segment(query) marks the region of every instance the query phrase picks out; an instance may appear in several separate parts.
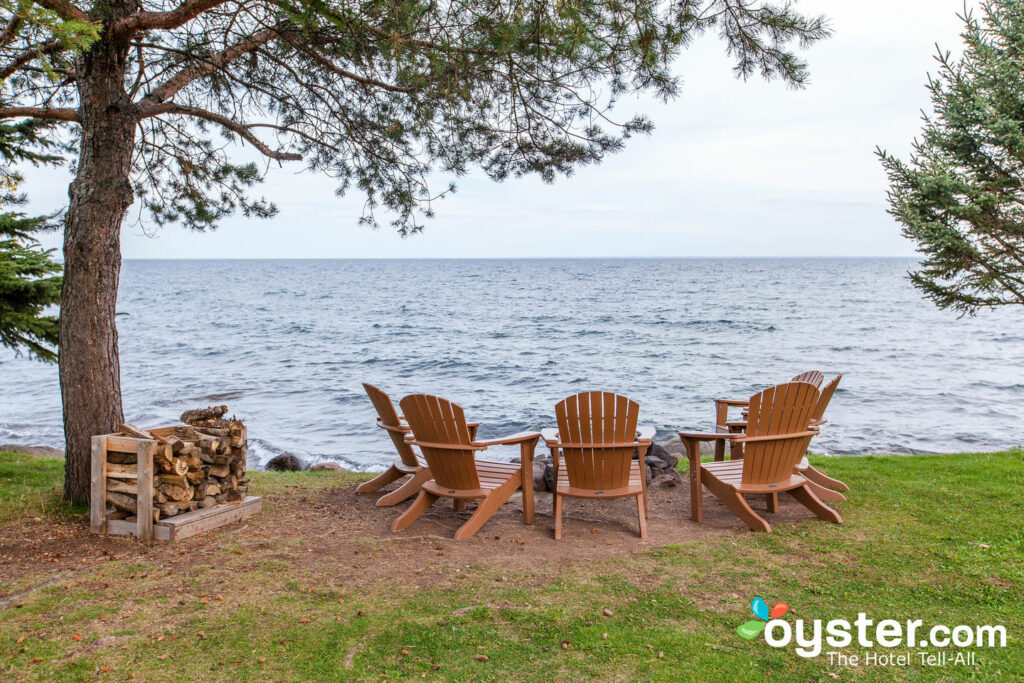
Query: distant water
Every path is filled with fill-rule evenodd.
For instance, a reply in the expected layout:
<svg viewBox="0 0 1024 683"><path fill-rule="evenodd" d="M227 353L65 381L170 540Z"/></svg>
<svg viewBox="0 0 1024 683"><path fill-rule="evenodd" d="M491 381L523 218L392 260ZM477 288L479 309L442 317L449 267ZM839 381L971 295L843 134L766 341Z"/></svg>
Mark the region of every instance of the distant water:
<svg viewBox="0 0 1024 683"><path fill-rule="evenodd" d="M487 436L552 425L554 404L566 395L589 389L615 390L640 402L642 422L655 425L662 440L681 430L711 427L714 397L741 397L807 369L846 373L828 414L830 424L812 448L850 454L999 449L1024 443L1024 313L1009 309L961 319L922 300L906 279L911 260L673 260L129 261L124 264L119 304L125 417L142 426L165 424L188 408L223 402L248 422L255 466L286 450L313 461L335 460L350 468L375 469L394 457L387 437L373 426L374 412L359 383L375 383L396 397L423 390L457 400ZM62 437L57 370L4 351L0 353L0 442L61 446Z"/></svg>

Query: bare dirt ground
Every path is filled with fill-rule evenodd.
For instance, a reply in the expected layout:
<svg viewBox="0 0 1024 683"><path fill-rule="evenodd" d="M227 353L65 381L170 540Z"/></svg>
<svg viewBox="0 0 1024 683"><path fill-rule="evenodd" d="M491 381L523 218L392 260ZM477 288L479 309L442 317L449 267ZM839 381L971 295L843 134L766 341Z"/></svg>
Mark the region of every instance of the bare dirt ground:
<svg viewBox="0 0 1024 683"><path fill-rule="evenodd" d="M251 519L175 543L157 543L147 546L129 538L96 536L88 532L87 520L53 521L34 519L0 527L0 582L13 588L0 596L0 610L17 597L17 586L26 575L55 581L83 570L98 570L97 564L116 559L144 560L174 571L206 566L228 556L239 563L235 570L271 566L297 574L369 587L383 581L425 585L456 568L532 571L547 575L607 557L641 553L667 545L705 540L710 543L727 542L727 537L751 533L719 501L704 493L705 523L698 525L689 520L689 489L686 481L675 487L651 488L647 541L639 539L633 499L593 501L567 499L562 541L554 541L550 493L536 495L536 523L523 525L520 494L516 494L473 538L454 542L452 534L470 515L474 506L456 514L448 501L440 501L407 530L392 534L389 526L408 504L387 508L374 507L378 495L356 496L354 483L312 490L296 484L266 495L263 513ZM810 513L792 499L782 495L778 513L765 516L773 524L811 518ZM755 510L764 511L765 501L750 500Z"/></svg>

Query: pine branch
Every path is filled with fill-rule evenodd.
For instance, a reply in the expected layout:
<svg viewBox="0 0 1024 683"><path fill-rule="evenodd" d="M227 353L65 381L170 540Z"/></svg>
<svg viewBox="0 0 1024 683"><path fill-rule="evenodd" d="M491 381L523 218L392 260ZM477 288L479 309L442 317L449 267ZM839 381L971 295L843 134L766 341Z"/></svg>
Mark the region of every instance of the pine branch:
<svg viewBox="0 0 1024 683"><path fill-rule="evenodd" d="M262 154L271 159L279 161L301 161L303 158L301 154L287 152L280 150L273 150L266 146L256 135L252 133L249 126L239 123L228 117L209 111L200 108L170 103L165 103L148 108L143 118L165 114L173 114L190 116L218 124L235 133L251 144Z"/></svg>

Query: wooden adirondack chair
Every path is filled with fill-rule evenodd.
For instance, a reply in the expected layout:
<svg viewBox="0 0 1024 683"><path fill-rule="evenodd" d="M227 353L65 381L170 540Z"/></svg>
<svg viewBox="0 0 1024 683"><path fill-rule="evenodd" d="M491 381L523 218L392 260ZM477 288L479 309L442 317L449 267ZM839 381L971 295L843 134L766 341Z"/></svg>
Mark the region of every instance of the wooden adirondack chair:
<svg viewBox="0 0 1024 683"><path fill-rule="evenodd" d="M356 494L366 494L374 492L395 481L412 474L410 479L397 489L381 497L375 504L380 507L393 506L417 494L424 483L430 479L430 473L425 461L417 456L405 438L410 430L396 410L390 397L386 392L368 383L362 383L378 414L376 425L388 433L398 453L391 466L383 473L359 486L356 490ZM469 423L471 438L475 438L477 423Z"/></svg>
<svg viewBox="0 0 1024 683"><path fill-rule="evenodd" d="M475 512L455 533L454 538L460 540L471 537L519 487L523 489L524 525L534 522L533 455L541 434L524 432L500 439L477 441L472 438L462 407L440 397L423 394L414 394L401 399L400 404L414 437L408 442L419 447L429 467L430 478L424 482L415 501L392 525L392 531L404 530L429 509L438 498L452 498L456 511L460 511L467 500L481 500ZM492 445L519 444L521 448L521 464L475 460L475 453Z"/></svg>
<svg viewBox="0 0 1024 683"><path fill-rule="evenodd" d="M547 446L551 449L556 486L553 496L554 538L562 539L563 497L612 499L630 496L636 497L640 536L647 539L646 521L647 503L646 478L644 472L644 458L654 436L654 428L638 428L639 405L626 397L609 392L594 391L570 396L557 404L555 408L558 430L543 430ZM639 454L638 460L633 459L634 452Z"/></svg>
<svg viewBox="0 0 1024 683"><path fill-rule="evenodd" d="M796 467L797 473L808 479L808 486L822 501L846 501L845 497L840 491L850 490L846 484L830 477L822 471L810 465L806 457L806 452L812 437L807 437L804 447L804 455ZM824 414L842 378L840 373L823 388L813 411L810 423L811 431L817 431L826 421ZM745 431L747 422L745 421L729 422L727 433L741 433ZM741 444L735 444L731 449L734 460L743 457ZM808 377L813 380L817 379L814 371L796 377ZM720 440L715 443L725 443ZM722 429L715 430L723 433ZM794 381L803 381L795 378Z"/></svg>
<svg viewBox="0 0 1024 683"><path fill-rule="evenodd" d="M808 437L804 446L804 455L795 470L809 480L809 488L822 500L847 500L839 491L848 491L850 487L843 482L830 477L825 473L809 464L805 456L812 437ZM818 429L828 421L823 416L842 378L840 373L824 387L812 413L810 425L812 429Z"/></svg>
<svg viewBox="0 0 1024 683"><path fill-rule="evenodd" d="M817 388L807 382L791 382L766 389L751 397L745 434L730 434L727 439L745 445L744 459L702 463L700 457L700 442L722 438L720 433L708 434L680 432L680 437L686 447L690 467L691 515L694 521L702 522L702 487L706 487L754 531L771 531L770 525L752 510L743 495L764 494L768 497L769 512L774 512L775 495L786 491L821 519L842 523L840 515L821 501L810 489L806 478L794 471L805 452L808 442L817 432L809 427L819 395Z"/></svg>
<svg viewBox="0 0 1024 683"><path fill-rule="evenodd" d="M716 432L733 433L743 431L743 426L747 417L748 400L721 399L715 399L716 415ZM807 382L820 389L824 379L824 374L817 370L810 370L794 376L790 382ZM724 452L725 440L717 440L714 445L714 451L715 461L724 460ZM729 421L728 410L732 407L742 408L742 421ZM732 453L732 457L742 457L742 444L734 444L737 453Z"/></svg>

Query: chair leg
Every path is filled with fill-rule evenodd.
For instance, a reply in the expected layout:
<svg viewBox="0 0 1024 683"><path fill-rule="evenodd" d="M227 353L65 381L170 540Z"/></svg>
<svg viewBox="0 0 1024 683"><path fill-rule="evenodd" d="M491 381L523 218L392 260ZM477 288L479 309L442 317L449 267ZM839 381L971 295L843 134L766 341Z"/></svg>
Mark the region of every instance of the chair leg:
<svg viewBox="0 0 1024 683"><path fill-rule="evenodd" d="M475 534L483 525L508 499L519 487L521 477L517 474L497 488L492 490L479 504L472 516L455 532L454 540L463 540Z"/></svg>
<svg viewBox="0 0 1024 683"><path fill-rule="evenodd" d="M562 523L563 497L557 492L553 494L553 515L555 524L554 529L554 538L559 541L562 537Z"/></svg>
<svg viewBox="0 0 1024 683"><path fill-rule="evenodd" d="M790 490L789 493L819 518L839 524L842 523L842 519L838 512L824 504L818 497L805 486L800 487Z"/></svg>
<svg viewBox="0 0 1024 683"><path fill-rule="evenodd" d="M461 512L465 509L465 499L453 499L453 508L456 513Z"/></svg>
<svg viewBox="0 0 1024 683"><path fill-rule="evenodd" d="M640 535L641 539L647 539L646 512L642 495L637 495L637 502L638 516Z"/></svg>
<svg viewBox="0 0 1024 683"><path fill-rule="evenodd" d="M849 486L843 482L830 477L820 470L812 466L808 466L805 470L799 471L803 476L822 487L839 491L849 491Z"/></svg>
<svg viewBox="0 0 1024 683"><path fill-rule="evenodd" d="M767 512L772 513L777 513L778 509L778 493L770 493L766 495L766 506Z"/></svg>
<svg viewBox="0 0 1024 683"><path fill-rule="evenodd" d="M702 493L700 457L700 443L692 440L684 440L687 452L689 465L689 472L688 472L690 491L691 519L698 523L702 522Z"/></svg>
<svg viewBox="0 0 1024 683"><path fill-rule="evenodd" d="M381 507L393 506L404 501L418 493L425 482L430 480L431 476L429 468L422 468L400 487L377 500L376 506Z"/></svg>
<svg viewBox="0 0 1024 683"><path fill-rule="evenodd" d="M816 495L821 501L845 501L846 497L841 493L824 487L808 479L805 485L807 489Z"/></svg>
<svg viewBox="0 0 1024 683"><path fill-rule="evenodd" d="M418 496L411 506L399 517L392 524L391 531L398 531L406 528L427 511L439 497L426 491L421 490Z"/></svg>
<svg viewBox="0 0 1024 683"><path fill-rule="evenodd" d="M356 494L365 494L373 492L405 476L405 473L392 466L388 470L374 478L358 486L356 490Z"/></svg>
<svg viewBox="0 0 1024 683"><path fill-rule="evenodd" d="M702 477L704 485L752 530L770 532L772 527L762 518L756 514L739 492L710 475L705 471Z"/></svg>

